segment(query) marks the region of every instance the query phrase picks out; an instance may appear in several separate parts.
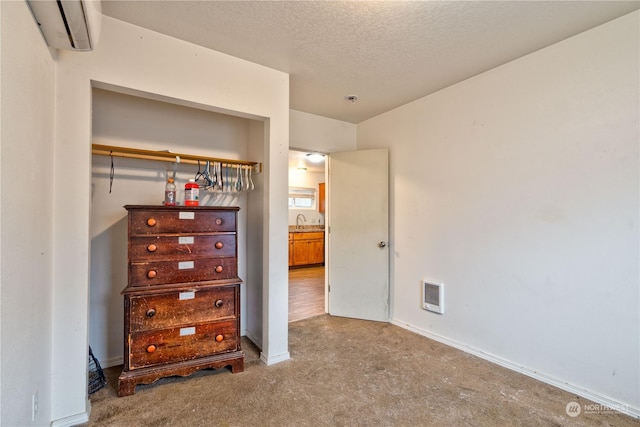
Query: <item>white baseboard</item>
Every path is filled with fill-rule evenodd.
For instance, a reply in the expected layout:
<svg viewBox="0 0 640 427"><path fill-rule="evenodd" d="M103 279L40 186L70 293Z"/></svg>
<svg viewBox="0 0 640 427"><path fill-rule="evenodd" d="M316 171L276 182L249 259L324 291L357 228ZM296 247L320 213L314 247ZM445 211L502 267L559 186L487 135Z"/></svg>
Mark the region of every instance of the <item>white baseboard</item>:
<svg viewBox="0 0 640 427"><path fill-rule="evenodd" d="M536 371L491 354L482 351L427 331L404 322L400 322L392 319L391 323L404 329L406 329L433 340L473 355L506 368L520 373L545 383L556 387L594 402L608 408L612 408L617 411L635 418L640 418L640 408L633 407L628 404L621 403L602 395L573 385L559 379L548 376Z"/></svg>
<svg viewBox="0 0 640 427"><path fill-rule="evenodd" d="M264 352L260 352L260 359L267 365L271 365L285 361L290 359L290 353L288 352L281 354L273 356L266 356Z"/></svg>
<svg viewBox="0 0 640 427"><path fill-rule="evenodd" d="M103 369L115 366L122 365L124 362L123 356L116 356L118 357L113 357L108 359L102 360L99 361L100 365Z"/></svg>
<svg viewBox="0 0 640 427"><path fill-rule="evenodd" d="M88 422L91 409L91 404L90 400L87 400L86 405L86 411L82 413L75 414L64 418L52 421L50 425L52 427L71 427L80 425Z"/></svg>

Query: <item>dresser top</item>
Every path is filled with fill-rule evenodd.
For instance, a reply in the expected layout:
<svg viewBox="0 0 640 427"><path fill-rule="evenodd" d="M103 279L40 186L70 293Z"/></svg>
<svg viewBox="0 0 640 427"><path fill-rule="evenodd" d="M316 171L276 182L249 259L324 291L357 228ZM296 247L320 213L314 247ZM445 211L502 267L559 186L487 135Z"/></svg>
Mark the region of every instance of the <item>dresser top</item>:
<svg viewBox="0 0 640 427"><path fill-rule="evenodd" d="M149 210L172 211L185 211L189 210L212 211L239 211L239 207L208 206L175 206L153 205L125 205L124 208L128 210Z"/></svg>

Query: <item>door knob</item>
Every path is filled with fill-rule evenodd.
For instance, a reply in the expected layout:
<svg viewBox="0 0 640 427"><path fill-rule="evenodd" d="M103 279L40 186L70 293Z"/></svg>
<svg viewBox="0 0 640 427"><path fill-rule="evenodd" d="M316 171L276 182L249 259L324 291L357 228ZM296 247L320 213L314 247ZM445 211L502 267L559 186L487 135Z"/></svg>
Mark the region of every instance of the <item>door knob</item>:
<svg viewBox="0 0 640 427"><path fill-rule="evenodd" d="M387 246L387 242L381 241L378 243L378 247L381 248L385 248Z"/></svg>

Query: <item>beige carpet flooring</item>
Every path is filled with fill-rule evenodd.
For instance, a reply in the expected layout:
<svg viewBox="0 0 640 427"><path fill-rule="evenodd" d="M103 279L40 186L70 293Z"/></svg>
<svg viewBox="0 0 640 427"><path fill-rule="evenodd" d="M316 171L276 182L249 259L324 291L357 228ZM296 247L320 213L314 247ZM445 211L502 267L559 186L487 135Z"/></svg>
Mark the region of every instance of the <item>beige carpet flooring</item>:
<svg viewBox="0 0 640 427"><path fill-rule="evenodd" d="M566 407L569 402L578 402L582 407L589 402L569 393L420 336L393 325L321 315L289 324L290 360L267 367L259 361L257 349L247 341L243 343L246 354L245 372L233 374L226 369L198 372L190 377L162 379L152 385L138 386L134 395L121 398L116 397L117 368L108 368L108 386L90 396L92 408L89 426L440 426L640 426L640 420L610 412L582 413L572 418L567 415Z"/></svg>

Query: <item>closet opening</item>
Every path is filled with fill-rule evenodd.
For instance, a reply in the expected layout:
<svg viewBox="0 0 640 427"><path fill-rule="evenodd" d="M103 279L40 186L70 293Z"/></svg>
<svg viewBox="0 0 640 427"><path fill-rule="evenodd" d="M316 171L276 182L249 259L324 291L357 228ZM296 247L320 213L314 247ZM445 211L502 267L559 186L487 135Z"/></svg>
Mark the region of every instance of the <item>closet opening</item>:
<svg viewBox="0 0 640 427"><path fill-rule="evenodd" d="M127 285L127 212L124 205L163 205L167 177L176 178L178 205L184 204L186 183L204 168L206 164L171 163L154 159L130 158L93 154L92 159L90 227L91 243L89 297L89 344L104 369L123 364L123 344L124 316L122 291ZM227 159L232 161L263 160L265 143L264 122L259 119L236 116L202 108L197 105L188 106L147 97L142 93L138 96L112 88L92 87L92 144L108 146L193 154L197 157ZM222 188L202 188L200 192L200 206L237 207L237 276L243 281L240 285L240 334L262 348L262 246L264 178L262 173L240 173L241 168L222 168L225 182L236 184Z"/></svg>

